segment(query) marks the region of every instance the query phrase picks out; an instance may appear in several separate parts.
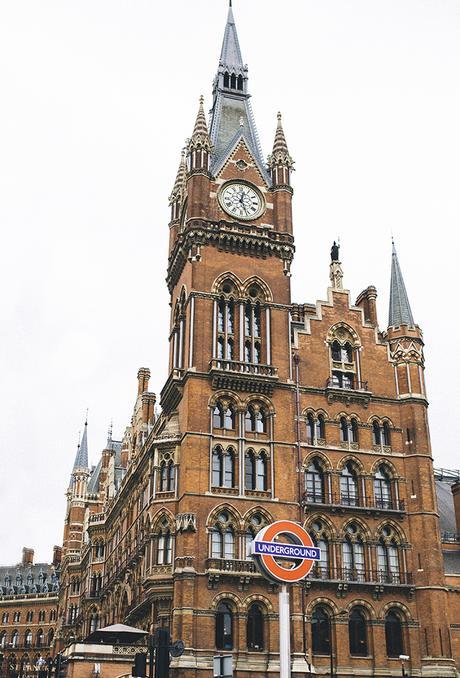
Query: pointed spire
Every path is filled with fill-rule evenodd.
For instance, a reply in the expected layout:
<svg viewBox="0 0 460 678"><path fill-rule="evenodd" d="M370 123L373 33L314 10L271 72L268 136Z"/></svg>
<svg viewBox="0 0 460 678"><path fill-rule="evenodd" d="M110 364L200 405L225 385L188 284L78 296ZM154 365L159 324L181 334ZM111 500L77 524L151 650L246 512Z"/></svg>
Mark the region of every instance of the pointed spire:
<svg viewBox="0 0 460 678"><path fill-rule="evenodd" d="M394 241L392 239L392 255L391 278L390 292L389 315L389 327L393 327L401 325L414 325L414 321L407 294L395 247Z"/></svg>
<svg viewBox="0 0 460 678"><path fill-rule="evenodd" d="M236 27L232 9L232 3L230 0L226 24L220 58L220 64L232 68L243 68L243 63Z"/></svg>
<svg viewBox="0 0 460 678"><path fill-rule="evenodd" d="M181 200L183 196L185 190L186 180L186 150L187 149L183 148L181 154L181 158L178 169L174 185L171 194L169 198L169 204L173 203L177 200Z"/></svg>
<svg viewBox="0 0 460 678"><path fill-rule="evenodd" d="M200 95L199 107L192 136L188 143L187 150L189 155L192 156L190 163L190 170L197 170L208 169L209 160L209 156L212 147L205 115L204 106L204 97ZM202 151L202 153L192 153L195 151Z"/></svg>
<svg viewBox="0 0 460 678"><path fill-rule="evenodd" d="M88 469L88 455L87 432L87 427L88 423L86 419L84 427L84 430L81 442L77 445L77 452L74 463L73 469L82 468Z"/></svg>
<svg viewBox="0 0 460 678"><path fill-rule="evenodd" d="M268 159L268 167L273 170L276 166L281 167L287 167L292 170L294 163L289 153L285 136L282 124L282 117L280 112L277 113L277 125L272 153Z"/></svg>

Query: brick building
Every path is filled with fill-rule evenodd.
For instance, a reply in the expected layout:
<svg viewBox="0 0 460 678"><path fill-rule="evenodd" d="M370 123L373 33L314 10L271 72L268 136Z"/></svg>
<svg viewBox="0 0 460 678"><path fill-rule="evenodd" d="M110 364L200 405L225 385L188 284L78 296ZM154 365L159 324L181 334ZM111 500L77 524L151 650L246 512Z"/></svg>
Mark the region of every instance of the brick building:
<svg viewBox="0 0 460 678"><path fill-rule="evenodd" d="M25 673L35 672L37 660L41 657L46 658L54 653L54 641L57 624L57 616L60 575L61 547L54 547L52 563L34 563L34 549L23 548L22 562L11 566L0 566L0 651L2 658L0 665L0 675L6 675L7 671L14 668Z"/></svg>
<svg viewBox="0 0 460 678"><path fill-rule="evenodd" d="M155 395L148 390L150 371L141 367L132 419L121 442L109 439L96 468L89 470L86 429L77 453L68 492L59 616L59 643L83 638L96 628L118 621L147 628L168 624L174 639L183 638L187 651L174 663L178 676L209 675L214 653L232 651L237 675L265 676L279 671L277 589L257 572L248 550L253 537L265 524L282 517L302 522L321 549L321 560L308 580L291 588L292 670L304 675L312 663L318 673L328 674L331 658L337 675L387 676L401 674L400 655L406 655L409 676L456 677L460 659L460 612L459 489L452 481L445 497L443 520L451 521L457 501L457 521L450 541L441 542L441 529L428 428L422 332L414 321L396 252L393 245L389 319L386 331L378 328L375 287L369 285L354 302L344 287L339 248L333 243L326 300L314 304L291 302L290 267L294 254L291 175L293 166L279 114L272 153L264 161L250 104L247 68L242 60L234 19L230 6L213 94L209 126L201 99L193 133L182 156L170 200L171 212L167 282L171 297L169 376L161 392L161 414L155 416Z"/></svg>

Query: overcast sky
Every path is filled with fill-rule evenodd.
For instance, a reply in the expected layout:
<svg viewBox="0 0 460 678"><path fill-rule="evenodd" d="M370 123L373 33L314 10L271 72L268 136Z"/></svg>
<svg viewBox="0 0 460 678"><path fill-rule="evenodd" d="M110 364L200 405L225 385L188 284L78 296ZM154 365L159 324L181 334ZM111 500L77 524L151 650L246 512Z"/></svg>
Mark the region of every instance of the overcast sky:
<svg viewBox="0 0 460 678"><path fill-rule="evenodd" d="M191 134L200 93L210 108L212 80L216 71L227 10L226 0L1 0L0 5L0 220L1 231L0 478L0 563L18 562L22 546L34 547L38 560L49 560L53 544L62 542L66 487L88 406L90 460L96 464L112 418L115 436L120 438L135 403L137 367L148 366L152 371L151 389L159 393L166 376L169 305L165 282L169 210L168 201L184 140ZM249 83L255 115L265 155L271 150L277 111L281 110L290 151L296 162L294 208L297 253L292 277L293 301L310 302L326 297L330 242L340 235L345 284L354 297L369 284L377 285L381 328L386 327L392 233L395 239L415 319L424 330L433 450L437 466L460 467L458 411L460 388L458 281L460 202L460 3L448 0L234 0L234 10L244 59L249 65Z"/></svg>

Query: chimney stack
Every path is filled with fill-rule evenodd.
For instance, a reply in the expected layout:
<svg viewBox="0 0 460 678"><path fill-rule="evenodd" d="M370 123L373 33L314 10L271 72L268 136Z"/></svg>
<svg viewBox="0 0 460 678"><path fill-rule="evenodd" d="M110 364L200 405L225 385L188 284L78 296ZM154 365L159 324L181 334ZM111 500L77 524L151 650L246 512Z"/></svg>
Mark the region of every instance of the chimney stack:
<svg viewBox="0 0 460 678"><path fill-rule="evenodd" d="M53 559L52 564L56 567L61 564L62 554L62 547L55 545L53 548Z"/></svg>
<svg viewBox="0 0 460 678"><path fill-rule="evenodd" d="M370 286L361 292L356 301L356 306L361 307L364 312L365 321L368 322L374 326L377 326L377 309L376 305L377 291L374 286Z"/></svg>
<svg viewBox="0 0 460 678"><path fill-rule="evenodd" d="M137 375L138 381L138 396L142 395L142 394L148 390L148 386L151 373L149 368L140 368Z"/></svg>
<svg viewBox="0 0 460 678"><path fill-rule="evenodd" d="M33 565L34 557L34 549L23 547L22 552L22 565L25 566L29 565Z"/></svg>

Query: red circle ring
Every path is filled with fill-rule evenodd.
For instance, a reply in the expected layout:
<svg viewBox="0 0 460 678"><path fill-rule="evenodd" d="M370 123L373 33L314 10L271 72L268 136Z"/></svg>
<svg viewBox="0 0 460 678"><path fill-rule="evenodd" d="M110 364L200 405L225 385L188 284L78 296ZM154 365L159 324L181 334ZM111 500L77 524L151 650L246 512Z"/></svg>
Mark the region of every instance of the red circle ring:
<svg viewBox="0 0 460 678"><path fill-rule="evenodd" d="M289 583L297 582L305 578L310 572L315 561L310 559L302 559L300 564L293 568L285 568L277 563L274 556L263 554L257 554L260 563L267 576L280 582ZM300 524L287 520L279 520L269 525L257 534L255 541L273 541L279 534L291 534L300 545L314 548L314 544L310 536Z"/></svg>

